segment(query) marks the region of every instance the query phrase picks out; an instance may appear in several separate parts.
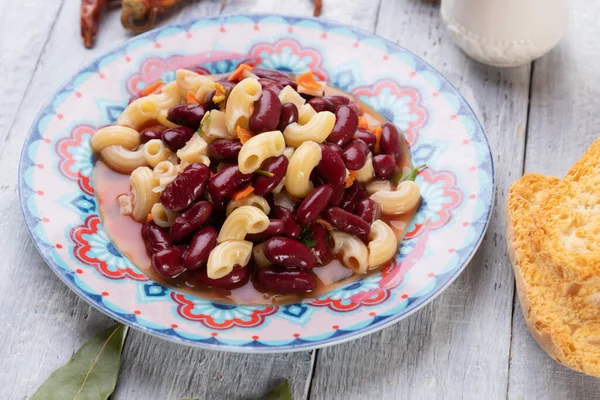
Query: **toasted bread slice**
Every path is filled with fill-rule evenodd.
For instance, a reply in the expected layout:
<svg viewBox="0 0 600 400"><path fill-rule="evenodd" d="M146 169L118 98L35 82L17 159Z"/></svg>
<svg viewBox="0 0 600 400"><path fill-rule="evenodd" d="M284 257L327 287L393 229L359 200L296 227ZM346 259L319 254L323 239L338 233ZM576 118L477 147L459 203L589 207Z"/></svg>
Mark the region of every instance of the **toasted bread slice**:
<svg viewBox="0 0 600 400"><path fill-rule="evenodd" d="M597 141L571 170L564 180L537 174L527 174L513 184L509 192L507 220L507 235L509 251L515 274L518 295L529 330L542 348L557 361L573 369L600 378L600 145Z"/></svg>

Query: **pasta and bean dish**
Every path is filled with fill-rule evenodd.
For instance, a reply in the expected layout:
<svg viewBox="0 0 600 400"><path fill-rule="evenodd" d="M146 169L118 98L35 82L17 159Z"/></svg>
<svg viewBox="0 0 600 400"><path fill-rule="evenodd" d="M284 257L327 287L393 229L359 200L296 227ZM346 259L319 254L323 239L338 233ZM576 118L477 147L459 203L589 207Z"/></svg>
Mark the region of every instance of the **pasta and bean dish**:
<svg viewBox="0 0 600 400"><path fill-rule="evenodd" d="M174 83L155 82L127 106L114 125L99 129L91 138L91 147L98 157L93 178L105 227L114 244L151 278L190 291L240 303L296 301L301 296L313 296L381 268L396 255L404 231L420 202L420 190L414 179L420 168L411 168L407 144L397 128L357 100L316 79L312 72L295 76L242 64L228 76L205 76L189 70L177 70Z"/></svg>

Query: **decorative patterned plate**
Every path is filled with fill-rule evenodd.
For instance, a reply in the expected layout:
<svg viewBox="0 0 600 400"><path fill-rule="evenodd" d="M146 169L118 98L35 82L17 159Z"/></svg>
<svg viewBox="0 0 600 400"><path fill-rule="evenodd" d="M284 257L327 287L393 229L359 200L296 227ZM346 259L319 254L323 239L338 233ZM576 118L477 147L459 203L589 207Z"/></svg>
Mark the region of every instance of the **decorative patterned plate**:
<svg viewBox="0 0 600 400"><path fill-rule="evenodd" d="M213 349L243 352L269 352L302 350L338 343L369 334L402 319L432 300L460 274L482 240L490 215L494 190L492 158L485 134L471 108L452 85L427 63L408 51L375 35L347 26L316 19L262 15L213 17L158 29L132 39L80 71L57 92L35 120L22 151L19 188L25 219L36 247L56 274L76 293L110 317L148 333L177 342ZM422 189L423 203L413 221L396 260L378 274L342 287L321 297L286 306L237 306L220 304L178 292L148 280L108 239L98 213L91 176L94 160L88 142L95 129L114 122L129 100L152 81L173 81L176 68L190 68L208 74L231 72L241 58L260 57L265 67L299 73L310 69L336 86L355 95L403 129L410 144L414 163L430 166L417 179Z"/></svg>

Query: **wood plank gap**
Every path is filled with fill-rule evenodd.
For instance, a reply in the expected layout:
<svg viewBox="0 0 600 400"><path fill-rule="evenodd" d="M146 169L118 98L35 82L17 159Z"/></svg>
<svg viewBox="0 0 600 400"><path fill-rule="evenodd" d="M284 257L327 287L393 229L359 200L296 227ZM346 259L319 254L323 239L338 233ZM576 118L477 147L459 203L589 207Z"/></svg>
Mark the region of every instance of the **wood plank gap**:
<svg viewBox="0 0 600 400"><path fill-rule="evenodd" d="M308 400L312 399L311 398L312 385L313 383L317 368L316 369L317 364L317 360L320 349L314 349L311 355L311 365L307 382L306 389L304 394L304 398Z"/></svg>
<svg viewBox="0 0 600 400"><path fill-rule="evenodd" d="M524 144L523 157L522 170L521 175L525 174L526 164L527 152L528 142L528 138L530 123L531 104L533 88L533 81L535 64L535 60L531 62L530 71L529 89L527 107L526 121L525 132Z"/></svg>
<svg viewBox="0 0 600 400"><path fill-rule="evenodd" d="M60 5L56 13L47 37L43 45L36 62L32 75L27 83L26 88L23 92L19 105L12 119L8 129L6 135L3 139L3 143L7 143L11 136L11 133L16 120L21 111L24 101L29 90L32 82L37 72L42 58L44 54L53 32L65 2L65 0L61 0Z"/></svg>

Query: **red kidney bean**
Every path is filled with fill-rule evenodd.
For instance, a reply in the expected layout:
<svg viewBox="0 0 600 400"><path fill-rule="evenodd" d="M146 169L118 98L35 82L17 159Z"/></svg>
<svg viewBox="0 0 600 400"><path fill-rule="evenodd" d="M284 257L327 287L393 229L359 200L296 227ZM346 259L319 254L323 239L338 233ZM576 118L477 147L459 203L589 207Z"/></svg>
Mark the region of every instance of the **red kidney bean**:
<svg viewBox="0 0 600 400"><path fill-rule="evenodd" d="M317 166L316 170L321 178L334 186L344 181L346 173L346 168L342 157L335 152L331 147L321 144L320 146L322 155L321 160Z"/></svg>
<svg viewBox="0 0 600 400"><path fill-rule="evenodd" d="M145 143L153 139L161 139L162 137L163 132L167 129L165 126L161 125L156 125L143 129L140 133L140 141L141 143Z"/></svg>
<svg viewBox="0 0 600 400"><path fill-rule="evenodd" d="M309 271L295 270L287 270L274 267L262 268L257 270L256 281L259 286L265 290L281 293L299 293L313 290L317 286L316 278Z"/></svg>
<svg viewBox="0 0 600 400"><path fill-rule="evenodd" d="M142 238L148 255L151 256L155 253L170 247L171 245L168 232L167 230L156 225L153 221L145 222L142 227L141 232Z"/></svg>
<svg viewBox="0 0 600 400"><path fill-rule="evenodd" d="M394 156L387 154L380 154L373 157L373 166L376 177L384 179L391 177L395 170L396 166Z"/></svg>
<svg viewBox="0 0 600 400"><path fill-rule="evenodd" d="M327 139L327 141L343 146L352 138L358 127L358 114L353 109L345 105L341 105L335 111L336 121L332 130Z"/></svg>
<svg viewBox="0 0 600 400"><path fill-rule="evenodd" d="M312 223L309 228L312 232L311 236L315 243L315 244L312 248L313 253L318 257L320 263L324 264L327 259L329 255L329 247L327 243L327 230L324 226L319 223Z"/></svg>
<svg viewBox="0 0 600 400"><path fill-rule="evenodd" d="M373 200L368 198L358 201L354 207L354 213L361 218L370 225L376 220L380 219L381 215L381 206Z"/></svg>
<svg viewBox="0 0 600 400"><path fill-rule="evenodd" d="M375 135L371 132L367 130L359 128L355 133L356 138L361 140L366 143L369 149L372 151L376 143L376 139Z"/></svg>
<svg viewBox="0 0 600 400"><path fill-rule="evenodd" d="M344 148L343 159L345 164L348 169L353 170L359 170L365 165L367 157L366 157L369 152L368 146L361 140L355 140L349 144Z"/></svg>
<svg viewBox="0 0 600 400"><path fill-rule="evenodd" d="M342 147L336 144L332 143L327 143L323 145L325 145L327 146L337 154L341 157L343 157L343 151Z"/></svg>
<svg viewBox="0 0 600 400"><path fill-rule="evenodd" d="M341 105L348 105L350 101L351 100L347 97L342 95L328 95L323 98L327 100L332 104L333 108L328 111L334 112L337 107Z"/></svg>
<svg viewBox="0 0 600 400"><path fill-rule="evenodd" d="M397 164L401 161L402 157L402 152L399 132L393 124L389 123L385 123L382 127L381 137L380 142L380 153L393 155Z"/></svg>
<svg viewBox="0 0 600 400"><path fill-rule="evenodd" d="M193 205L186 211L175 219L170 229L170 236L173 243L178 243L185 239L206 223L209 219L212 213L214 208L213 204L208 201L199 201Z"/></svg>
<svg viewBox="0 0 600 400"><path fill-rule="evenodd" d="M282 107L278 125L276 130L283 132L289 124L294 123L298 121L299 114L298 113L298 109L295 104L289 102L282 105Z"/></svg>
<svg viewBox="0 0 600 400"><path fill-rule="evenodd" d="M242 146L241 142L234 140L220 139L216 139L209 144L207 148L208 156L219 161L233 162L237 163L238 156Z"/></svg>
<svg viewBox="0 0 600 400"><path fill-rule="evenodd" d="M288 165L288 159L283 155L276 157L271 157L263 162L261 169L275 175L271 177L256 174L253 181L254 193L259 196L264 196L272 191L281 181L285 175Z"/></svg>
<svg viewBox="0 0 600 400"><path fill-rule="evenodd" d="M289 80L289 77L285 74L279 71L267 69L259 67L254 67L251 72L260 78L264 78L269 79L275 81L285 80Z"/></svg>
<svg viewBox="0 0 600 400"><path fill-rule="evenodd" d="M311 252L310 248L299 241L281 236L276 236L266 240L264 247L264 253L266 258L274 264L287 268L294 268L309 269L314 267L317 261L314 254Z"/></svg>
<svg viewBox="0 0 600 400"><path fill-rule="evenodd" d="M217 104L213 101L213 97L214 97L216 93L216 89L214 89L207 93L205 97L204 102L204 107L205 111L210 111L214 109L218 109L219 108Z"/></svg>
<svg viewBox="0 0 600 400"><path fill-rule="evenodd" d="M216 245L217 237L217 231L213 226L208 226L201 229L195 233L191 240L188 248L184 253L182 259L183 264L187 269L194 270L204 266L207 263L210 253Z"/></svg>
<svg viewBox="0 0 600 400"><path fill-rule="evenodd" d="M180 149L184 147L186 143L190 140L195 133L194 129L184 126L168 129L163 132L162 138L163 142L171 151L176 152Z"/></svg>
<svg viewBox="0 0 600 400"><path fill-rule="evenodd" d="M165 278L173 278L179 275L185 271L185 268L182 262L182 251L180 247L170 247L153 254L151 261L153 270L161 276Z"/></svg>
<svg viewBox="0 0 600 400"><path fill-rule="evenodd" d="M229 201L229 199L222 197L212 196L209 192L208 200L213 204L215 212L216 211L220 211L225 210L226 207Z"/></svg>
<svg viewBox="0 0 600 400"><path fill-rule="evenodd" d="M194 278L198 281L208 286L226 290L232 290L241 287L247 283L251 274L251 270L248 266L244 267L236 264L228 275L218 279L212 279L208 277L206 268L202 268L194 274Z"/></svg>
<svg viewBox="0 0 600 400"><path fill-rule="evenodd" d="M264 78L261 78L257 80L260 83L263 90L267 90L267 89L273 92L277 95L278 95L283 88L283 86L277 82L273 80Z"/></svg>
<svg viewBox="0 0 600 400"><path fill-rule="evenodd" d="M183 211L194 202L201 197L206 187L210 177L210 171L207 166L201 163L193 163L186 167L172 182L168 184L162 192L160 197L160 201L166 209L176 212Z"/></svg>
<svg viewBox="0 0 600 400"><path fill-rule="evenodd" d="M318 217L328 204L333 194L333 186L325 184L320 186L314 190L304 199L298 208L296 221L302 227L307 225Z"/></svg>
<svg viewBox="0 0 600 400"><path fill-rule="evenodd" d="M297 91L298 87L297 81L296 83L295 81L288 79L283 79L279 81L278 80L278 84L284 87L286 86L290 86L293 89Z"/></svg>
<svg viewBox="0 0 600 400"><path fill-rule="evenodd" d="M361 111L356 102L352 101L353 102L348 103L348 106L352 109L358 114L356 115L361 115Z"/></svg>
<svg viewBox="0 0 600 400"><path fill-rule="evenodd" d="M370 230L370 225L361 218L339 207L331 207L324 212L325 219L335 228L339 230L356 236L363 240L367 240Z"/></svg>
<svg viewBox="0 0 600 400"><path fill-rule="evenodd" d="M284 234L292 238L298 238L301 232L301 229L298 225L296 221L296 216L294 211L280 206L275 205L272 209L276 217L282 220L284 224Z"/></svg>
<svg viewBox="0 0 600 400"><path fill-rule="evenodd" d="M333 189L333 192L330 201L330 205L335 206L339 206L341 203L343 199L345 192L345 183L342 181L336 185L332 185Z"/></svg>
<svg viewBox="0 0 600 400"><path fill-rule="evenodd" d="M251 131L255 134L272 131L276 129L278 125L282 107L281 103L277 95L272 91L268 89L265 89L260 96L254 103L254 108L252 114L249 119L249 126Z"/></svg>
<svg viewBox="0 0 600 400"><path fill-rule="evenodd" d="M363 186L359 182L354 182L353 185L348 188L345 193L343 199L341 203L341 207L345 210L349 212L353 212L354 207L357 202L367 197L367 193Z"/></svg>
<svg viewBox="0 0 600 400"><path fill-rule="evenodd" d="M321 97L316 97L309 100L307 104L311 105L316 112L328 111L332 111L334 109L333 105L330 101L325 98Z"/></svg>
<svg viewBox="0 0 600 400"><path fill-rule="evenodd" d="M253 242L261 242L266 240L269 238L283 234L285 225L281 219L270 219L267 229L262 232L253 234L246 234L245 240Z"/></svg>
<svg viewBox="0 0 600 400"><path fill-rule="evenodd" d="M168 110L167 117L168 120L176 124L186 126L196 131L199 127L202 119L206 113L204 106L194 103L191 104L178 104L172 107Z"/></svg>
<svg viewBox="0 0 600 400"><path fill-rule="evenodd" d="M238 188L249 183L252 178L252 174L244 174L240 172L237 165L230 165L232 166L225 167L211 178L208 184L208 190L213 198L229 198L235 191Z"/></svg>

